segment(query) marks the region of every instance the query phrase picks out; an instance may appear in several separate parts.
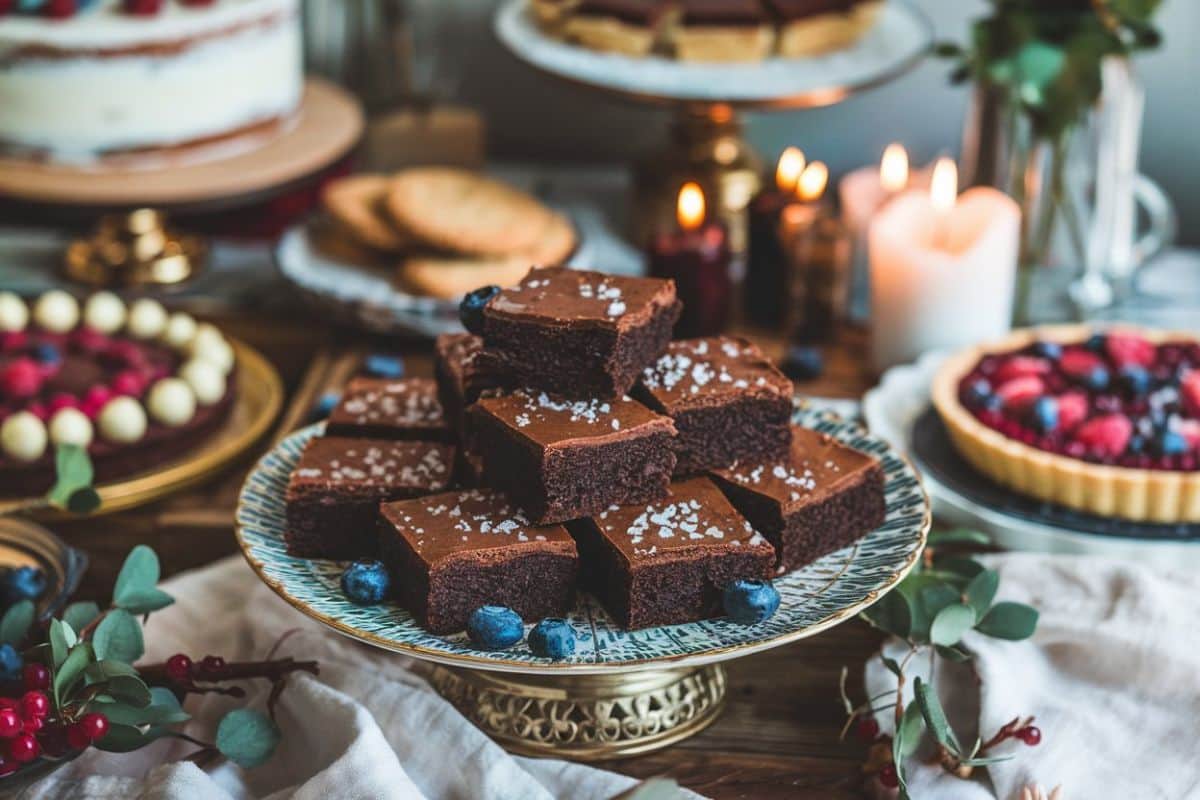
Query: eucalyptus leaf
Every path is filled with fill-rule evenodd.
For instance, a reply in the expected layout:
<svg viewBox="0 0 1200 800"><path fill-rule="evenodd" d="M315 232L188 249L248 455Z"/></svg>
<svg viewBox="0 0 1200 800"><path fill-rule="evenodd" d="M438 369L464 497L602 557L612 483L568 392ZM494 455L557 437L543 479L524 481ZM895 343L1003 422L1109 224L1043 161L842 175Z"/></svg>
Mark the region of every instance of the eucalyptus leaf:
<svg viewBox="0 0 1200 800"><path fill-rule="evenodd" d="M66 659L70 649L75 643L77 638L72 627L63 620L52 619L49 625L48 637L51 649L52 665L57 670Z"/></svg>
<svg viewBox="0 0 1200 800"><path fill-rule="evenodd" d="M863 618L876 628L901 638L907 638L910 632L912 615L906 597L900 592L894 591L886 594L878 601L862 613Z"/></svg>
<svg viewBox="0 0 1200 800"><path fill-rule="evenodd" d="M126 610L135 615L144 615L161 609L174 603L174 597L154 587L148 588L127 590L119 599L115 601L117 606Z"/></svg>
<svg viewBox="0 0 1200 800"><path fill-rule="evenodd" d="M105 714L111 724L117 724L133 726L148 725L172 725L188 721L191 716L179 709L178 704L174 707L153 703L143 708L122 701L94 702L88 709Z"/></svg>
<svg viewBox="0 0 1200 800"><path fill-rule="evenodd" d="M24 640L33 623L35 615L35 606L31 600L26 599L18 602L11 606L0 618L0 643L5 643L17 646Z"/></svg>
<svg viewBox="0 0 1200 800"><path fill-rule="evenodd" d="M914 695L928 729L939 743L955 754L961 754L962 749L946 717L935 690L932 686L917 677L914 683Z"/></svg>
<svg viewBox="0 0 1200 800"><path fill-rule="evenodd" d="M910 702L904 711L898 731L893 743L893 758L896 764L900 764L915 752L919 746L924 726L923 716L917 703Z"/></svg>
<svg viewBox="0 0 1200 800"><path fill-rule="evenodd" d="M166 729L154 726L145 731L131 725L119 724L110 724L108 733L95 745L98 749L109 752L120 753L131 752L147 745L168 733Z"/></svg>
<svg viewBox="0 0 1200 800"><path fill-rule="evenodd" d="M54 676L53 690L60 697L66 694L70 689L82 676L86 667L91 663L94 657L92 646L87 642L80 642L73 647Z"/></svg>
<svg viewBox="0 0 1200 800"><path fill-rule="evenodd" d="M138 676L139 674L133 666L125 662L110 660L100 660L89 665L85 670L85 676L90 683L102 683L114 677L121 676Z"/></svg>
<svg viewBox="0 0 1200 800"><path fill-rule="evenodd" d="M995 597L998 588L1000 577L998 571L987 569L976 575L967 586L964 593L967 605L971 607L975 613L976 618L981 619L985 616Z"/></svg>
<svg viewBox="0 0 1200 800"><path fill-rule="evenodd" d="M99 606L93 602L76 602L67 606L62 615L62 620L70 626L73 630L78 631L82 630L100 614Z"/></svg>
<svg viewBox="0 0 1200 800"><path fill-rule="evenodd" d="M244 768L250 768L260 765L269 759L279 742L281 735L277 725L262 713L251 709L242 708L231 711L219 723L216 736L216 746L221 753L235 763Z"/></svg>
<svg viewBox="0 0 1200 800"><path fill-rule="evenodd" d="M117 700L128 703L136 707L143 708L149 706L152 701L152 696L148 687L140 677L135 675L115 675L106 682L105 687L108 694Z"/></svg>
<svg viewBox="0 0 1200 800"><path fill-rule="evenodd" d="M144 653L144 642L140 624L129 612L118 608L110 611L97 626L93 635L92 641L97 657L101 660L114 660L132 663L138 660Z"/></svg>
<svg viewBox="0 0 1200 800"><path fill-rule="evenodd" d="M920 591L920 602L923 610L929 617L934 621L943 609L961 602L961 593L951 586L944 583L938 583L927 586Z"/></svg>
<svg viewBox="0 0 1200 800"><path fill-rule="evenodd" d="M1008 640L1021 640L1030 637L1036 629L1038 618L1038 612L1030 606L1014 602L1001 602L994 605L976 626L976 630L991 637Z"/></svg>
<svg viewBox="0 0 1200 800"><path fill-rule="evenodd" d="M985 566L973 558L962 556L948 556L937 559L937 568L942 571L954 574L963 580L969 581L985 570Z"/></svg>
<svg viewBox="0 0 1200 800"><path fill-rule="evenodd" d="M958 604L949 606L940 611L935 618L930 630L930 638L933 644L950 647L957 644L965 633L975 625L976 619L974 611L968 605Z"/></svg>
<svg viewBox="0 0 1200 800"><path fill-rule="evenodd" d="M129 553L119 573L114 586L113 601L116 606L123 607L123 600L131 594L155 588L160 576L160 567L158 558L153 549L144 545L137 545Z"/></svg>
<svg viewBox="0 0 1200 800"><path fill-rule="evenodd" d="M56 482L46 496L48 501L54 506L70 510L70 500L75 493L90 488L94 477L93 466L85 448L77 445L59 445L56 449L55 456Z"/></svg>

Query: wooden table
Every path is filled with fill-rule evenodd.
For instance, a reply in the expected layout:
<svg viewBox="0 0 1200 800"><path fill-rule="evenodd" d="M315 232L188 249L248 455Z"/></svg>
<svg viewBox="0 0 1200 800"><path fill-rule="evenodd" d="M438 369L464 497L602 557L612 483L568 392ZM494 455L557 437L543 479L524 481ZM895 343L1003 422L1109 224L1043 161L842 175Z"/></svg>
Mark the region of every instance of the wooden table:
<svg viewBox="0 0 1200 800"><path fill-rule="evenodd" d="M841 743L837 737L844 718L838 693L839 673L846 664L859 691L862 664L879 643L879 636L856 619L813 638L727 663L730 683L724 715L704 733L663 752L601 765L636 777L669 776L700 793L717 798L813 798L859 798L864 747L852 741ZM145 507L98 518L64 522L54 526L66 540L88 552L92 562L80 595L105 603L121 562L134 543L149 543L160 555L166 576L236 552L232 528L233 508L243 477L260 449L207 485ZM362 342L362 337L332 330L306 319L268 321L242 317L216 319L230 333L260 349L279 369L291 399L276 435L303 424L315 397L344 381L356 360L349 353L383 350L404 354L408 374L431 374L428 343ZM857 397L871 385L864 333L848 328L828 354L828 369L820 379L799 385L800 392L833 397ZM764 336L756 337L773 356L780 355L781 343Z"/></svg>

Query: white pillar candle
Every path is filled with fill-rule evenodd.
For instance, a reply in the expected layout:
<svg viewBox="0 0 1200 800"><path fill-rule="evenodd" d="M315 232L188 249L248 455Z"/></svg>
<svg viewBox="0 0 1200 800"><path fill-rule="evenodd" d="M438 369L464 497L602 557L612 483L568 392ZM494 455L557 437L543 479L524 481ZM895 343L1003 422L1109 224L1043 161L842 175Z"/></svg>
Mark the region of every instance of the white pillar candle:
<svg viewBox="0 0 1200 800"><path fill-rule="evenodd" d="M878 370L914 360L926 351L942 348L956 348L1004 334L1010 328L1018 253L1020 212L1014 200L991 188L972 188L956 199L956 180L950 160L940 180L936 169L930 192L909 191L895 198L873 218L869 229L870 271L874 364Z"/></svg>

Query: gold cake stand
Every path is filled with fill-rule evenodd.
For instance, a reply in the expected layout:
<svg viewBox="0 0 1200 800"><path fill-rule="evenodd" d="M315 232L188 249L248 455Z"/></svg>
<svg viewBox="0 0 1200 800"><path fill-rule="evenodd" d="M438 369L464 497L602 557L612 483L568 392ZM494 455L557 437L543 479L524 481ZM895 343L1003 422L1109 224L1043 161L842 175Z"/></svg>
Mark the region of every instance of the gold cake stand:
<svg viewBox="0 0 1200 800"><path fill-rule="evenodd" d="M280 410L284 396L282 379L267 359L248 345L231 338L237 365L234 405L223 424L201 444L178 459L164 464L147 473L136 474L95 487L101 499L101 505L92 515L100 515L147 504L180 490L205 481L244 454L267 433ZM0 516L28 509L40 517L64 516L65 512L46 509L41 498L0 498Z"/></svg>

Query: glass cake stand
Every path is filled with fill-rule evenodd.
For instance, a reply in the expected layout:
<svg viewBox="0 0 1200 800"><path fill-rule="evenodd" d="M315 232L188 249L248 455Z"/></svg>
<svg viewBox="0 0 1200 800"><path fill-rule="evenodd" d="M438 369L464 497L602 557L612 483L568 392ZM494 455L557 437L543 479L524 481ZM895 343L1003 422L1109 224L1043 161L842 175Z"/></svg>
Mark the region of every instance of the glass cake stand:
<svg viewBox="0 0 1200 800"><path fill-rule="evenodd" d="M761 62L717 63L684 62L660 56L635 57L589 50L546 35L527 12L527 0L507 0L498 10L493 24L498 39L520 60L543 73L579 86L630 102L670 107L675 115L671 144L636 165L636 221L645 228L633 233L642 242L658 222L673 220L677 192L683 181L698 179L719 198L719 207L730 230L733 252L744 253L746 238L745 207L760 187L763 163L742 135L741 111L813 108L836 104L855 93L888 83L917 65L932 47L935 32L927 17L903 0L886 0L873 27L852 47L809 58L769 58Z"/></svg>
<svg viewBox="0 0 1200 800"><path fill-rule="evenodd" d="M582 592L568 616L579 638L575 655L565 661L553 661L535 656L523 642L505 651L479 651L462 633L444 638L424 632L407 612L391 604L363 608L348 602L338 584L345 563L289 557L284 539L286 485L304 444L321 430L320 425L305 428L284 439L260 460L243 485L236 514L237 539L250 565L265 583L295 608L340 633L373 646L428 662L431 684L490 736L515 753L595 761L643 753L665 747L697 733L716 719L725 701L726 677L722 662L808 637L848 620L894 587L913 566L924 545L931 519L928 499L914 469L882 440L830 413L800 409L796 421L880 458L886 474L887 521L856 544L775 580L783 600L779 612L761 625L742 626L720 619L633 631L622 630L592 597Z"/></svg>

